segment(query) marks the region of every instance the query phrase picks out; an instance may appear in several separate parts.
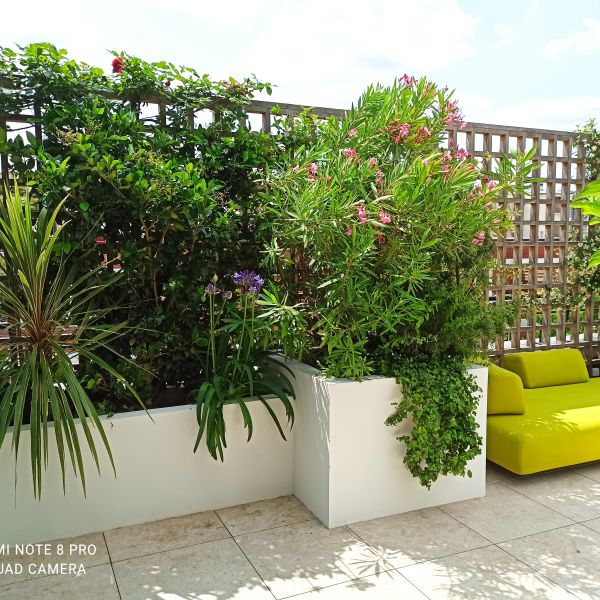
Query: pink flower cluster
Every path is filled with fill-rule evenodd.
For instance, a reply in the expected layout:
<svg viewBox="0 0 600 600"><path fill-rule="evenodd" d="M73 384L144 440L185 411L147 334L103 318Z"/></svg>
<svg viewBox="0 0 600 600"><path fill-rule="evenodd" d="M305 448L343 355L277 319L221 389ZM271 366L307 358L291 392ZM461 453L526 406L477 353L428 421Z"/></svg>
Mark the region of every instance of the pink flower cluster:
<svg viewBox="0 0 600 600"><path fill-rule="evenodd" d="M460 148L459 147L456 151L456 158L460 160L464 160L469 157L469 152L464 149Z"/></svg>
<svg viewBox="0 0 600 600"><path fill-rule="evenodd" d="M423 128L418 129L416 136L416 142L418 143L422 143L428 139L431 135L431 131L426 127L421 127Z"/></svg>
<svg viewBox="0 0 600 600"><path fill-rule="evenodd" d="M400 82L404 85L408 87L412 86L415 82L415 78L404 73L400 79Z"/></svg>
<svg viewBox="0 0 600 600"><path fill-rule="evenodd" d="M409 135L410 131L410 126L408 123L404 123L399 126L397 133L393 138L396 143L399 143Z"/></svg>
<svg viewBox="0 0 600 600"><path fill-rule="evenodd" d="M391 223L392 220L390 215L385 210L381 209L379 212L379 221L383 224L387 224Z"/></svg>
<svg viewBox="0 0 600 600"><path fill-rule="evenodd" d="M353 138L357 136L358 134L358 133L357 129L353 128L348 132L348 136L349 138Z"/></svg>
<svg viewBox="0 0 600 600"><path fill-rule="evenodd" d="M484 232L480 232L478 235L471 240L471 245L476 246L483 243L486 237Z"/></svg>
<svg viewBox="0 0 600 600"><path fill-rule="evenodd" d="M360 205L357 209L357 213L356 213L359 220L362 224L366 223L368 220L366 216L366 210L364 206L365 205Z"/></svg>
<svg viewBox="0 0 600 600"><path fill-rule="evenodd" d="M370 157L368 163L370 168L375 168L377 165L377 158L375 157Z"/></svg>
<svg viewBox="0 0 600 600"><path fill-rule="evenodd" d="M349 159L355 159L359 156L356 150L352 148L347 148L345 149L344 150L344 156Z"/></svg>
<svg viewBox="0 0 600 600"><path fill-rule="evenodd" d="M447 126L458 126L459 129L464 129L466 126L466 122L462 113L458 107L456 102L451 101L447 103L448 114L444 121Z"/></svg>
<svg viewBox="0 0 600 600"><path fill-rule="evenodd" d="M383 186L383 182L384 174L382 170L380 169L379 169L376 174L376 183L377 187L381 187Z"/></svg>

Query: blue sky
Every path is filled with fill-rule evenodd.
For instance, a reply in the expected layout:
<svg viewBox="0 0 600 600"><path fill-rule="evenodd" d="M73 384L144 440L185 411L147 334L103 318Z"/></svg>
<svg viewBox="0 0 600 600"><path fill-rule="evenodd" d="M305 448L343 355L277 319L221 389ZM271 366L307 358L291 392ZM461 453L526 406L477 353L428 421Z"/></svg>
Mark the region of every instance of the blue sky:
<svg viewBox="0 0 600 600"><path fill-rule="evenodd" d="M216 78L232 75L238 77L251 73L276 85L271 100L337 107L348 107L371 81L389 82L405 72L429 78L453 89L469 121L570 130L592 116L600 118L600 79L597 75L600 56L600 2L596 0L394 0L257 0L249 1L157 0L134 1L30 0L25 3L9 2L4 7L3 45L46 40L68 49L72 56L110 70L109 49L124 50L150 60L167 60L191 66Z"/></svg>

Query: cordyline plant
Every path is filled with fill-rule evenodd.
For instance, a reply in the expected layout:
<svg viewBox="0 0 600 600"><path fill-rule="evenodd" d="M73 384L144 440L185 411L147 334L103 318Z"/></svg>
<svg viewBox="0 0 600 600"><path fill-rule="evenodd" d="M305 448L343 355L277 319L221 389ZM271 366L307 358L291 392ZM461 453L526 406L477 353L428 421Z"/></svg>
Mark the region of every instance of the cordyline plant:
<svg viewBox="0 0 600 600"><path fill-rule="evenodd" d="M134 389L111 365L98 355L98 350L111 351L110 342L123 333L125 324L106 326L100 322L106 315L107 310L94 310L94 299L107 288L108 282L101 283L97 276L106 266L100 265L95 269L81 273L77 264L68 265L68 261L63 259L56 270L52 272L52 255L65 226L56 224L62 202L51 212L42 207L35 221L32 216L32 204L28 194L22 195L16 187L14 193L7 191L0 207L0 246L4 255L0 267L0 314L7 323L8 338L2 341L0 355L0 447L9 437L17 462L23 425L30 423L30 448L34 495L39 498L42 490L42 474L48 464L50 429L52 423L65 490L67 457L86 492L86 484L81 439L82 434L99 472L100 466L95 435L99 436L114 470L115 466L105 431L94 406L81 383L73 362L74 355L109 373L141 403Z"/></svg>
<svg viewBox="0 0 600 600"><path fill-rule="evenodd" d="M523 193L528 185L534 151L493 158L493 170L483 169L464 149L447 140L448 128L464 128L464 119L451 93L424 79L416 80L406 75L390 87L370 86L342 121L333 118L317 126L312 140L269 173L266 197L270 220L266 230L269 265L280 277L293 302L303 304L309 326L309 345L316 349L308 359L321 365L327 375L360 379L374 372L396 376L400 381L421 370L424 361L438 371L421 385L438 382L440 392L433 395L408 387L397 414L388 421L392 425L411 414L415 424L407 448L406 465L426 486L443 473L465 474L467 461L478 453L481 439L476 432L474 387L465 374L463 382L444 388L444 381L457 381L455 372L464 373L466 359L479 349L482 337L493 337L505 325L506 313L491 310L483 302L495 239L510 226L510 216L496 204L499 196Z"/></svg>

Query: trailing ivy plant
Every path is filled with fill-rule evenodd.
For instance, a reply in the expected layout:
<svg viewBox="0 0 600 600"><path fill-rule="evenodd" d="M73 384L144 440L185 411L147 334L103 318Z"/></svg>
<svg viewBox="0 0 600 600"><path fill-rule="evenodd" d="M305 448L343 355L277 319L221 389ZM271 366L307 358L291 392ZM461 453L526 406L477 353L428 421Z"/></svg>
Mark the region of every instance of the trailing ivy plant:
<svg viewBox="0 0 600 600"><path fill-rule="evenodd" d="M396 411L385 423L390 426L398 426L406 419L412 419L412 427L409 435L400 435L397 439L406 445L405 463L412 475L418 478L423 486L429 487L439 476L448 474L472 477L467 463L480 454L482 440L476 419L479 388L473 376L465 371L466 365L463 358L451 357L403 358L390 364L388 375L395 376L402 387L402 399L397 405Z"/></svg>

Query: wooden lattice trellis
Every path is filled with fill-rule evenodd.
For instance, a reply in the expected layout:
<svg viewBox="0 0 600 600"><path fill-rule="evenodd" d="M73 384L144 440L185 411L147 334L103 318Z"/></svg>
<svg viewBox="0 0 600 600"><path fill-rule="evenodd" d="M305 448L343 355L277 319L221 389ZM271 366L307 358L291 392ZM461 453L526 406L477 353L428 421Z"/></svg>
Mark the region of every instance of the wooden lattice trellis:
<svg viewBox="0 0 600 600"><path fill-rule="evenodd" d="M570 249L585 237L587 224L580 212L570 208L571 199L585 183L585 158L583 149L572 132L468 123L464 131L449 130L448 141L467 149L474 158L492 171L499 156L514 150L527 150L536 146L535 160L538 166L534 175L543 180L533 185L530 195L519 197L503 197L499 202L513 214L515 228L511 235L497 241L496 251L497 267L490 275L489 301L501 303L518 299L521 307L519 316L514 326L508 329L503 337L490 344L490 355L497 357L509 352L567 347L576 347L582 350L589 366L600 364L600 306L589 297L575 298L580 292L569 278L567 259ZM305 110L301 105L256 101L247 106L248 120L244 125L267 132L272 130L274 114L293 117ZM9 130L29 125L32 115L0 115L0 126ZM313 107L311 111L321 118L344 116L344 109ZM8 157L1 156L0 171L6 178L9 167ZM164 105L156 100L153 111L159 115L164 114ZM41 140L42 132L39 126L30 125L31 133ZM151 113L153 104L151 100L145 110ZM190 123L198 116L190 113Z"/></svg>

